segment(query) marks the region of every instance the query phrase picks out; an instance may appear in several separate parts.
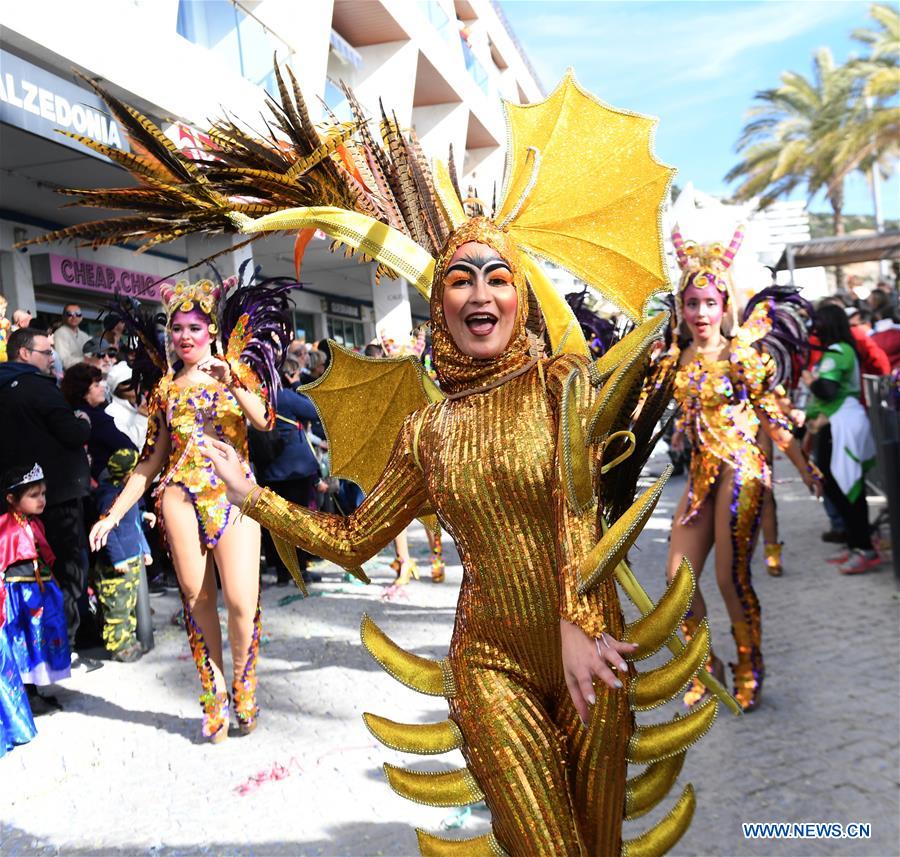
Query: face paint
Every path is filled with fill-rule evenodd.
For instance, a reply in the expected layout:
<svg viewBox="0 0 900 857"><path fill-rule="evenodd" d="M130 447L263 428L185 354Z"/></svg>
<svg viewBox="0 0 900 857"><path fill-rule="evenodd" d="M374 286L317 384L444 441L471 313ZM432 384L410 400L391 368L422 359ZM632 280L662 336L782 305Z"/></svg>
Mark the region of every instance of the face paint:
<svg viewBox="0 0 900 857"><path fill-rule="evenodd" d="M210 356L212 338L209 332L209 318L199 311L193 310L189 312L178 311L172 316L171 329L172 341L177 357L186 364L195 365Z"/></svg>
<svg viewBox="0 0 900 857"><path fill-rule="evenodd" d="M724 295L713 285L707 285L702 289L690 284L682 293L683 317L695 342L712 342L719 337L721 330L721 324L724 313Z"/></svg>
<svg viewBox="0 0 900 857"><path fill-rule="evenodd" d="M449 333L458 349L466 355L481 359L497 357L505 350L512 336L518 308L518 300L512 269L498 252L488 245L475 242L467 242L458 248L447 265L443 279L443 311Z"/></svg>

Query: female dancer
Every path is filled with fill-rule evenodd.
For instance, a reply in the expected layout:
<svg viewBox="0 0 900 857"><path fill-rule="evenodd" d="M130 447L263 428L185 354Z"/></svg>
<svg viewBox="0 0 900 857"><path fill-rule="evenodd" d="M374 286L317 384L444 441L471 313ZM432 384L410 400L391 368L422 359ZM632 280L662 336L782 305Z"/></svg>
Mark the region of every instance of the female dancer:
<svg viewBox="0 0 900 857"><path fill-rule="evenodd" d="M734 310L725 275L741 242L743 233L737 230L728 249L719 244L704 246L684 242L678 232L672 235L682 270L675 307L683 325L658 370L660 379L674 371L674 395L682 410L676 432L691 442L692 451L688 484L674 514L666 574L673 579L683 556L689 558L698 576L714 543L716 578L730 618L737 651L737 664L733 664L734 694L744 711L753 710L758 703L764 676L759 602L752 585L750 565L764 490L771 485L770 467L755 440L760 425L790 459L811 491L821 494L821 475L803 456L771 385L776 365L770 356L752 346L770 330L769 309L763 302L746 323L731 334L728 316ZM690 640L707 614L705 600L698 586L692 605L681 627ZM689 707L705 696L705 687L695 677L683 700ZM706 669L721 679L725 673L722 662L710 651Z"/></svg>
<svg viewBox="0 0 900 857"><path fill-rule="evenodd" d="M115 503L90 532L91 547L98 551L129 508L138 501L158 474L163 473L156 489L157 509L181 590L187 634L202 685L203 736L215 743L228 736L229 698L225 683L214 564L218 569L226 606L233 663L231 702L241 733L251 732L257 724L256 675L260 631L259 576L260 529L256 523L240 516L227 500L224 487L203 458L202 449L213 437L230 445L248 474L246 421L264 430L274 426L273 396L277 391L277 373L264 371L277 365L289 340L285 286L250 285L239 287L219 308L222 290L207 279L193 284L182 283L163 291L167 332L175 357L168 372L157 382L149 398L147 438L139 462ZM142 329L133 311L127 319L152 359L155 330ZM230 344L223 357L216 341L220 329ZM245 306L251 314L237 318Z"/></svg>

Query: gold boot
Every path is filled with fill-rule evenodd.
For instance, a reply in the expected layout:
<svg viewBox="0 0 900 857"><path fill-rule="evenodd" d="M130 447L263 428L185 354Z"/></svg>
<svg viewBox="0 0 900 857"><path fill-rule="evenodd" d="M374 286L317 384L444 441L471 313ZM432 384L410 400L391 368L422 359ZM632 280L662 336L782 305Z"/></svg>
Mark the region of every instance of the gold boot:
<svg viewBox="0 0 900 857"><path fill-rule="evenodd" d="M684 705L689 708L706 698L710 692L695 675L683 697ZM724 682L724 663L714 655L711 645L705 665L706 671L722 682ZM696 633L702 619L698 619L689 613L681 623L681 629L686 642L690 641Z"/></svg>
<svg viewBox="0 0 900 857"><path fill-rule="evenodd" d="M731 664L734 680L734 695L745 712L753 711L759 703L765 672L761 649L761 628L755 629L745 622L738 622L733 625L732 632L737 648L737 663Z"/></svg>
<svg viewBox="0 0 900 857"><path fill-rule="evenodd" d="M776 577L781 576L783 572L782 561L782 543L778 542L771 543L767 542L764 545L764 552L766 568L769 575Z"/></svg>

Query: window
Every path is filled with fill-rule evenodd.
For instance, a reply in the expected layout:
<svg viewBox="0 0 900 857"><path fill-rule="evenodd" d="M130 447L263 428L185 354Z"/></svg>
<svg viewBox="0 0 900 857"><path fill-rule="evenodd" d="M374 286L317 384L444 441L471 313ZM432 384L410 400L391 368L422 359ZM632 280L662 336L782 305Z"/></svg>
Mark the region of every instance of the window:
<svg viewBox="0 0 900 857"><path fill-rule="evenodd" d="M297 339L301 339L311 343L315 338L315 332L314 319L312 314L293 310L293 317L294 334Z"/></svg>
<svg viewBox="0 0 900 857"><path fill-rule="evenodd" d="M343 92L335 81L330 77L326 77L324 97L325 105L333 112L339 122L348 122L353 120L353 116L349 104L346 99Z"/></svg>
<svg viewBox="0 0 900 857"><path fill-rule="evenodd" d="M339 344L349 348L363 347L366 343L363 324L362 322L332 316L328 316L328 337Z"/></svg>
<svg viewBox="0 0 900 857"><path fill-rule="evenodd" d="M272 53L277 53L280 62L284 62L290 55L290 48L232 0L179 0L177 24L177 32L191 42L202 46L223 58L226 63L252 82L265 88L270 95L277 96L277 87L272 66Z"/></svg>
<svg viewBox="0 0 900 857"><path fill-rule="evenodd" d="M472 78L485 94L488 94L489 88L489 77L487 72L467 43L463 39L462 46L465 63L466 68Z"/></svg>
<svg viewBox="0 0 900 857"><path fill-rule="evenodd" d="M451 19L444 7L438 0L429 0L421 6L426 17L442 38L454 50L457 42L458 23L455 19Z"/></svg>

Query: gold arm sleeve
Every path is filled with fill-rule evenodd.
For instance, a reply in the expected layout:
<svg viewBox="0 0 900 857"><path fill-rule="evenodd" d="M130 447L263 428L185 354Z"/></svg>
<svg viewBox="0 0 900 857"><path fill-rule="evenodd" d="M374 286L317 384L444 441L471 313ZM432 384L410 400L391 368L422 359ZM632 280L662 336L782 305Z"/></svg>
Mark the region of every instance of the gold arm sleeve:
<svg viewBox="0 0 900 857"><path fill-rule="evenodd" d="M410 523L427 501L424 477L413 457L411 421L417 414L412 414L404 422L387 465L379 480L359 508L350 517L316 512L287 501L268 489L257 490L248 500L244 513L289 543L347 568L355 567L373 556Z"/></svg>
<svg viewBox="0 0 900 857"><path fill-rule="evenodd" d="M597 510L596 503L580 510L567 496L562 433L558 432L556 479L553 491L557 535L556 544L559 592L559 613L562 618L577 625L590 636L599 637L600 633L609 630L606 618L605 604L610 595L615 596L614 584L611 579L591 588L585 595L579 595L579 565L599 539ZM597 394L590 382L588 362L569 355L554 362L548 373L548 386L552 396L561 395L562 386L558 382L576 366L580 367L577 383L568 385L569 394L574 398L568 404L583 421L590 410L591 399ZM568 450L569 455L588 456L589 468L593 470L595 446L583 447ZM557 414L561 414L561 407L556 407Z"/></svg>

